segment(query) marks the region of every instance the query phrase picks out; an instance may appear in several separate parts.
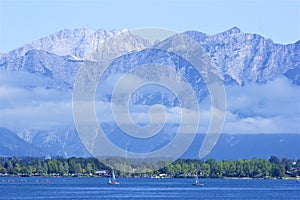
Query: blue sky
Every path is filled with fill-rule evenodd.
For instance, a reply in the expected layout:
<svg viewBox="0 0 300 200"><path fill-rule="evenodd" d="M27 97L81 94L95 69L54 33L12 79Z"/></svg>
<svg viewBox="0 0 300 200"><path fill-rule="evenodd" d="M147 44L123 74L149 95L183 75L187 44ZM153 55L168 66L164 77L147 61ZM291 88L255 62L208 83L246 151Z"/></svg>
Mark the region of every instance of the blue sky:
<svg viewBox="0 0 300 200"><path fill-rule="evenodd" d="M269 38L278 43L292 43L300 40L300 2L296 0L268 0L262 1L258 0L241 2L237 0L223 1L189 1L181 1L175 0L163 1L91 1L67 0L41 1L33 0L29 1L15 0L0 0L0 52L6 52L24 44L65 28L73 29L83 27L89 28L95 30L102 28L107 29L116 29L127 28L131 29L145 27L158 27L182 31L194 29L210 34L221 32L237 25L244 32L257 33Z"/></svg>

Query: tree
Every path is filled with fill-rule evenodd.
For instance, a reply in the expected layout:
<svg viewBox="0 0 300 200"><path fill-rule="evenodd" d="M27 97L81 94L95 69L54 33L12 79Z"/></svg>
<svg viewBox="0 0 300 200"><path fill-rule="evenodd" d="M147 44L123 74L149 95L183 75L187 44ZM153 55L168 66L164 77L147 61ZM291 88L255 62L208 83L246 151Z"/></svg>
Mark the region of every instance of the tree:
<svg viewBox="0 0 300 200"><path fill-rule="evenodd" d="M57 161L53 160L47 160L48 170L48 174L54 174L58 173L58 168Z"/></svg>
<svg viewBox="0 0 300 200"><path fill-rule="evenodd" d="M76 172L76 163L75 158L70 158L69 161L69 173L71 174L75 174Z"/></svg>
<svg viewBox="0 0 300 200"><path fill-rule="evenodd" d="M166 166L165 169L166 173L172 175L170 176L175 176L175 170L173 164L170 164Z"/></svg>
<svg viewBox="0 0 300 200"><path fill-rule="evenodd" d="M178 176L182 174L182 172L181 165L178 163L176 163L174 167L174 170L175 176Z"/></svg>
<svg viewBox="0 0 300 200"><path fill-rule="evenodd" d="M187 176L189 172L189 168L188 164L184 163L183 163L181 167L181 173L185 176Z"/></svg>
<svg viewBox="0 0 300 200"><path fill-rule="evenodd" d="M223 166L224 172L223 176L229 177L233 177L237 175L235 173L236 171L236 167L235 162L231 161L232 162L228 161L223 161Z"/></svg>
<svg viewBox="0 0 300 200"><path fill-rule="evenodd" d="M266 177L270 176L271 167L272 167L270 162L268 160L262 159L261 162L262 173L262 177Z"/></svg>
<svg viewBox="0 0 300 200"><path fill-rule="evenodd" d="M21 167L19 163L16 163L14 169L15 167L15 171L18 175L21 171Z"/></svg>
<svg viewBox="0 0 300 200"><path fill-rule="evenodd" d="M250 161L246 160L243 164L243 168L245 176L248 177L252 177L254 169L254 167Z"/></svg>
<svg viewBox="0 0 300 200"><path fill-rule="evenodd" d="M199 172L201 177L209 177L210 173L210 165L206 163L203 163L200 168L199 171L201 172Z"/></svg>
<svg viewBox="0 0 300 200"><path fill-rule="evenodd" d="M0 173L5 174L7 173L7 169L2 165L0 163Z"/></svg>
<svg viewBox="0 0 300 200"><path fill-rule="evenodd" d="M42 163L39 159L36 163L36 173L40 174L38 175L43 175L44 171L43 173L43 168Z"/></svg>
<svg viewBox="0 0 300 200"><path fill-rule="evenodd" d="M291 169L292 165L292 160L290 160L286 158L282 158L281 160L281 164L285 167L285 171L287 171Z"/></svg>
<svg viewBox="0 0 300 200"><path fill-rule="evenodd" d="M283 166L281 165L279 165L273 164L271 170L270 175L273 177L280 178L284 177L285 173L285 170Z"/></svg>
<svg viewBox="0 0 300 200"><path fill-rule="evenodd" d="M87 173L90 174L91 173L93 169L91 164L89 163L87 163L86 168Z"/></svg>
<svg viewBox="0 0 300 200"><path fill-rule="evenodd" d="M69 173L69 166L68 162L64 161L64 162L63 166L64 164L63 175L68 175Z"/></svg>
<svg viewBox="0 0 300 200"><path fill-rule="evenodd" d="M238 160L240 161L236 161L236 173L235 173L237 177L245 177L246 176L243 169L243 163L246 161L242 160Z"/></svg>
<svg viewBox="0 0 300 200"><path fill-rule="evenodd" d="M275 156L271 156L269 160L270 163L275 164L279 164L280 162L279 158Z"/></svg>
<svg viewBox="0 0 300 200"><path fill-rule="evenodd" d="M14 168L11 160L9 160L4 164L4 168L6 168L7 172L7 173L11 174L15 174Z"/></svg>
<svg viewBox="0 0 300 200"><path fill-rule="evenodd" d="M82 168L80 163L76 163L75 166L75 170L74 168L75 174L81 173L82 172Z"/></svg>
<svg viewBox="0 0 300 200"><path fill-rule="evenodd" d="M221 164L219 164L213 159L209 159L205 162L210 165L210 177L214 178L221 177L222 175L220 171L222 168L223 167L219 165Z"/></svg>
<svg viewBox="0 0 300 200"><path fill-rule="evenodd" d="M48 166L47 162L43 162L42 169L42 173L40 174L44 175L48 175Z"/></svg>
<svg viewBox="0 0 300 200"><path fill-rule="evenodd" d="M59 161L58 162L58 172L60 176L64 175L65 169L63 162Z"/></svg>

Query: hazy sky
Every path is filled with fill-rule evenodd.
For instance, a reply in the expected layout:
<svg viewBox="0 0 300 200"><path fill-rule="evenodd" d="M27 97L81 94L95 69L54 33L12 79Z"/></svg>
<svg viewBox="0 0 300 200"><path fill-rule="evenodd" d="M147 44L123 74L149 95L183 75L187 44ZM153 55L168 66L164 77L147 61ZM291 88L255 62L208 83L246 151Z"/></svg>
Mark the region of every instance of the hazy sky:
<svg viewBox="0 0 300 200"><path fill-rule="evenodd" d="M71 29L84 27L96 30L101 28L110 29L153 27L172 29L176 31L181 31L194 29L210 34L221 32L235 26L239 27L244 32L257 33L269 38L278 43L292 43L300 40L300 1L294 0L267 0L241 1L235 0L225 1L195 1L137 1L91 1L67 0L41 1L33 0L29 1L23 0L0 0L0 52L6 52L29 42L40 38L56 31L67 28Z"/></svg>

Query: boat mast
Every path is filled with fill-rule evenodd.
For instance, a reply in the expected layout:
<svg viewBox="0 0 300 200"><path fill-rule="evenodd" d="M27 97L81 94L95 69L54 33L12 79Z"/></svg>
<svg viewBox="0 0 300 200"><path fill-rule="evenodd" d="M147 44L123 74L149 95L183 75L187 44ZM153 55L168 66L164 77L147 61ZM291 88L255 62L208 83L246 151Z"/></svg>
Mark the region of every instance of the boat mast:
<svg viewBox="0 0 300 200"><path fill-rule="evenodd" d="M116 181L115 174L114 175L114 170L112 168L112 181Z"/></svg>

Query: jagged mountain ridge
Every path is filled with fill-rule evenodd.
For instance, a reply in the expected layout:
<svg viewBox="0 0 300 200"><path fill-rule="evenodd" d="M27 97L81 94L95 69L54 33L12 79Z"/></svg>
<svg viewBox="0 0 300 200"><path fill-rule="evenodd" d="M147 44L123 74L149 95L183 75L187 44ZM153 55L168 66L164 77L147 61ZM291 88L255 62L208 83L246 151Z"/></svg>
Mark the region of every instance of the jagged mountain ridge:
<svg viewBox="0 0 300 200"><path fill-rule="evenodd" d="M113 56L128 52L141 50L151 46L151 43L138 37L132 35L128 30L114 31L109 31L101 30L94 32L87 29L77 29L73 30L63 30L40 39L9 52L0 56L0 69L5 70L24 70L43 75L48 75L58 70L61 77L55 76L53 78L66 81L69 85L73 84L75 73L79 67L77 62L87 60L94 61L101 60L103 54L107 53L107 49L102 49L101 45L105 41L114 36L124 35L120 40L111 43L110 49L117 50L116 52L108 52ZM288 73L289 69L295 72L300 65L300 41L288 45L276 44L271 40L256 34L244 33L236 27L220 33L210 36L197 31L187 31L183 33L198 42L206 51L219 68L225 83L235 83L242 85L252 82L264 83L277 77ZM44 53L36 52L36 50L46 51ZM50 53L48 57L44 58L46 53Z"/></svg>
<svg viewBox="0 0 300 200"><path fill-rule="evenodd" d="M127 32L129 31L125 29L121 30L115 30L109 31L102 29L95 31L90 30L85 28L80 28L72 30L65 29L49 35L37 40L31 42L2 55L6 61L13 59L17 59L23 56L30 50L36 49L37 50L43 50L60 56L71 55L77 58L82 59L86 59L89 53L95 51L99 46L99 45L112 36Z"/></svg>
<svg viewBox="0 0 300 200"><path fill-rule="evenodd" d="M209 54L219 68L224 77L229 77L240 85L252 82L264 83L270 80L274 80L276 77L280 76L288 71L300 67L300 41L293 44L284 45L280 44L275 44L271 39L267 39L257 34L244 33L236 27L233 28L221 33L215 35L209 36L203 33L196 31L187 31L183 33L192 38L200 44Z"/></svg>
<svg viewBox="0 0 300 200"><path fill-rule="evenodd" d="M129 65L124 65L129 57L134 60L130 63L139 63L138 60L145 59L149 62L155 58L157 52L153 52L145 50L147 47L151 47L151 43L147 41L135 36L128 31L113 31L111 32L102 30L94 32L86 29L77 29L73 30L63 30L14 50L10 52L0 55L0 71L25 71L48 80L52 80L41 86L61 90L72 90L77 71L81 66L90 64L97 65L97 61L101 60L105 55L105 49L100 48L102 43L115 35L120 35L119 40L109 44L113 51L109 51L110 58L123 53L131 53L116 60L115 72L124 72ZM238 28L233 28L222 33L210 36L197 31L188 31L184 33L189 37L193 39L201 45L219 68L226 84L232 84L245 85L252 82L263 83L273 80L277 77L284 75L290 79L294 84L299 85L300 42L288 45L275 44L270 40L255 34L242 33ZM82 155L82 148L72 152L72 148L63 148L65 135L51 130L40 130L39 134L28 143L35 145L45 146L44 151L53 155ZM136 99L137 103L155 104L159 101L168 104L168 102L174 102L174 98L170 101L169 97L161 96L150 98L142 93L137 93L138 97ZM78 137L68 140L70 147ZM198 94L206 94L199 88ZM20 138L26 139L22 134L19 134Z"/></svg>
<svg viewBox="0 0 300 200"><path fill-rule="evenodd" d="M0 55L0 71L26 71L44 77L53 79L57 84L55 88L68 89L72 89L78 69L84 64L88 65L97 61L101 61L105 57L115 57L115 55L125 54L129 52L141 50L149 46L149 42L139 37L134 35L127 30L115 31L106 31L101 29L95 32L87 29L77 29L73 30L63 30L28 44L4 54ZM102 46L105 41L110 46L109 50ZM112 40L108 40L114 36L118 39Z"/></svg>
<svg viewBox="0 0 300 200"><path fill-rule="evenodd" d="M82 64L82 62L73 60L68 57L70 56L61 56L42 50L38 50L34 49L26 52L26 54L15 60L12 60L4 65L7 71L23 71L27 72L46 78L50 79L55 83L47 85L49 88L66 89L71 89L75 80L77 71Z"/></svg>

